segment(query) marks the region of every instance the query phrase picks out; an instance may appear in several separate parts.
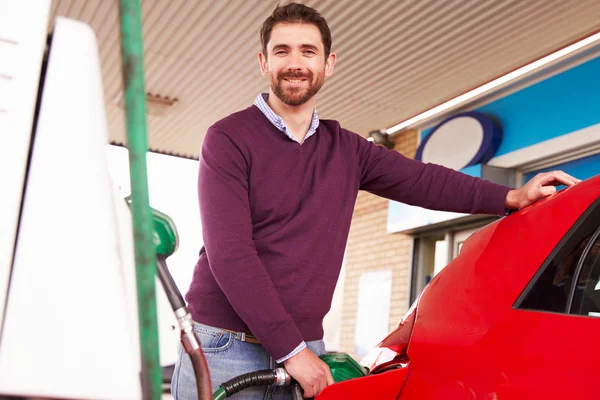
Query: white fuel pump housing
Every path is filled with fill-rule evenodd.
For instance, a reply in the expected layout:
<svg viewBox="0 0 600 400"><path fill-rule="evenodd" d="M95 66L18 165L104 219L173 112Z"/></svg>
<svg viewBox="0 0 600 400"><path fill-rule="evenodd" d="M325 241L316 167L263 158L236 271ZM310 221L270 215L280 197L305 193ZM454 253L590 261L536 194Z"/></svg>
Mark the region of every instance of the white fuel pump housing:
<svg viewBox="0 0 600 400"><path fill-rule="evenodd" d="M0 130L3 134L0 149L0 187L6 188L1 195L0 283L0 395L77 399L141 399L140 360L131 213L109 176L106 151L108 137L97 45L94 32L84 23L59 18L52 24L50 41L46 44L49 1L36 2L36 7L27 6L27 2L0 0ZM161 321L162 326L176 324L173 316L171 321ZM157 297L162 302L167 302L161 290Z"/></svg>

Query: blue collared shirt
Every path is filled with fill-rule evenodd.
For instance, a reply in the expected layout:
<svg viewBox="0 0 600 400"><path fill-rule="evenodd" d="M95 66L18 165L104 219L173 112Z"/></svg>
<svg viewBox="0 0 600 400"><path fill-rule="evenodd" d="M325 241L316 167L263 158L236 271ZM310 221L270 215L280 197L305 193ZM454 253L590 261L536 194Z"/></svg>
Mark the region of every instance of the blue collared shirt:
<svg viewBox="0 0 600 400"><path fill-rule="evenodd" d="M294 137L288 128L284 120L273 111L267 103L267 101L269 94L267 93L261 93L255 98L254 105L256 106L262 111L265 116L276 128L282 132L292 140L299 143ZM311 136L315 133L319 125L319 118L317 114L316 108L314 109L311 124L307 134L306 135L304 140L308 139Z"/></svg>

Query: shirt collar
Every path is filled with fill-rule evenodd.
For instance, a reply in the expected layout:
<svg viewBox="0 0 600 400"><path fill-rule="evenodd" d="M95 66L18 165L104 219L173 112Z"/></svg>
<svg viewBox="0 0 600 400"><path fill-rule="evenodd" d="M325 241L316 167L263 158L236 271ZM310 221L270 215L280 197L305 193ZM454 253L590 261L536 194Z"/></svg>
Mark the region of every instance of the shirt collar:
<svg viewBox="0 0 600 400"><path fill-rule="evenodd" d="M297 141L293 136L287 127L284 120L273 111L267 103L269 95L268 93L261 93L255 98L254 105L258 107L263 113L268 120L279 130L285 134L292 140ZM319 118L315 107L312 118L311 124L309 130L305 136L305 140L314 134L319 125Z"/></svg>

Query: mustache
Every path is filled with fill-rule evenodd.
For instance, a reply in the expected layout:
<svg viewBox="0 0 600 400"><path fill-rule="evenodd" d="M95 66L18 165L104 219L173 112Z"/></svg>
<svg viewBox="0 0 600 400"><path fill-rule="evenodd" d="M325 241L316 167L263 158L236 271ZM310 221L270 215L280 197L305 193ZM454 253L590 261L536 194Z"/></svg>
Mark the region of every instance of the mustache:
<svg viewBox="0 0 600 400"><path fill-rule="evenodd" d="M293 79L304 78L310 80L312 79L312 73L287 72L288 73L282 73L278 75L278 80L285 79Z"/></svg>

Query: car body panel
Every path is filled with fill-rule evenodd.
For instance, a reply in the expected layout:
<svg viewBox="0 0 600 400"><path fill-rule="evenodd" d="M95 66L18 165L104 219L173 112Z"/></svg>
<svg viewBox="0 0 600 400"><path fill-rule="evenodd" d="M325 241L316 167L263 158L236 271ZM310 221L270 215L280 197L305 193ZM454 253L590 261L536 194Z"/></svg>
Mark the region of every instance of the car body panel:
<svg viewBox="0 0 600 400"><path fill-rule="evenodd" d="M465 242L460 254L429 283L415 305L416 317L405 357L396 357L397 362L406 372L407 378L400 399L489 399L574 398L596 396L598 392L593 383L593 368L600 356L600 349L594 340L600 334L600 318L520 309L514 304L549 256L577 221L600 196L600 175L561 191L505 218L500 219L476 232ZM391 353L401 345L406 335L405 331L395 344L393 330L373 353L387 355L370 366L375 372L384 362L390 367ZM402 322L395 330L403 330Z"/></svg>

